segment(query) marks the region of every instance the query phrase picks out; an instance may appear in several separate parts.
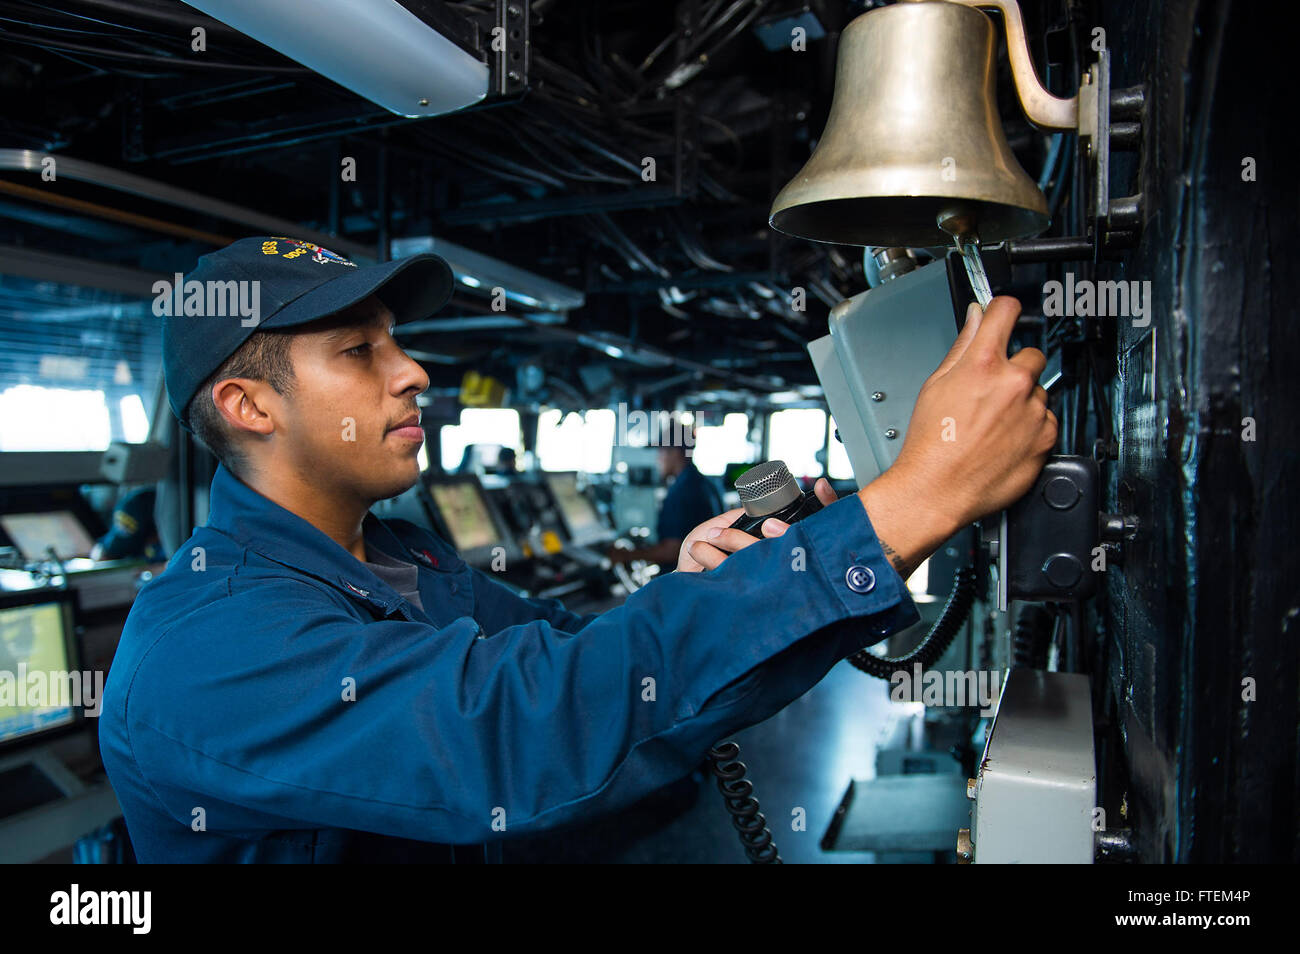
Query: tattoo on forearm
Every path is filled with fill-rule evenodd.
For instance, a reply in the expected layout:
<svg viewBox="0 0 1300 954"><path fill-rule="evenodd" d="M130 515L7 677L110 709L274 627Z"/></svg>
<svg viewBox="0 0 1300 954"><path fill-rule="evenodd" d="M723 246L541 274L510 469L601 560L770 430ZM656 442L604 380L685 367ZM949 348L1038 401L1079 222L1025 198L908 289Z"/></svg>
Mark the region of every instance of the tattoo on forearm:
<svg viewBox="0 0 1300 954"><path fill-rule="evenodd" d="M907 564L901 555L898 554L888 543L883 540L879 540L883 553L902 578L906 579L908 572Z"/></svg>

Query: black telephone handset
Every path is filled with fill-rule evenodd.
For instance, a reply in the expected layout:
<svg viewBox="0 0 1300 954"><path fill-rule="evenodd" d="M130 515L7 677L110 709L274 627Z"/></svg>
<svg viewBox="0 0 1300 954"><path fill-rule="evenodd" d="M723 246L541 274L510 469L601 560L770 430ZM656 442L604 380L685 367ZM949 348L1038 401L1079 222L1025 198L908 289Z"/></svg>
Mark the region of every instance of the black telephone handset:
<svg viewBox="0 0 1300 954"><path fill-rule="evenodd" d="M734 483L746 511L730 526L762 539L761 526L766 519L775 518L791 524L824 508L813 491L803 492L783 461L775 460L758 464L744 472Z"/></svg>

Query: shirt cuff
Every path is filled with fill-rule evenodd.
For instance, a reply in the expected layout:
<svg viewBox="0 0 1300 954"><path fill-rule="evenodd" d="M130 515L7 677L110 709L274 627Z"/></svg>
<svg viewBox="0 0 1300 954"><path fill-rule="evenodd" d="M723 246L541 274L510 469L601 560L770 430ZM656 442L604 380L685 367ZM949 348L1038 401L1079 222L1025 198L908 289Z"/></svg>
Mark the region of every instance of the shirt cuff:
<svg viewBox="0 0 1300 954"><path fill-rule="evenodd" d="M904 581L886 557L861 499L852 493L795 524L808 541L811 558L815 560L830 590L835 594L848 617L875 616L869 627L872 634L882 638L920 620L920 616Z"/></svg>

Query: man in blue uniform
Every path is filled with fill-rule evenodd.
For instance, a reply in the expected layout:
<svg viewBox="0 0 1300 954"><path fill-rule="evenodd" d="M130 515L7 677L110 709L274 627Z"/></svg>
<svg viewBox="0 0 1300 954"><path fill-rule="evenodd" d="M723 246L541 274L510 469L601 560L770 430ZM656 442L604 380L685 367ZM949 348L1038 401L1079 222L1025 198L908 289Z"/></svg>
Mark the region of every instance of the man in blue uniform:
<svg viewBox="0 0 1300 954"><path fill-rule="evenodd" d="M523 600L486 573L470 568L438 537L404 521L376 519L368 508L416 482L421 434L417 401L429 378L392 338L394 323L427 317L447 301L452 281L447 265L431 254L362 268L311 244L278 237L244 239L204 258L164 309L164 368L170 407L222 460L211 487L210 516L136 599L109 675L100 725L102 755L140 861L309 861L446 859L452 845L483 844L615 811L692 770L714 740L772 715L818 682L836 661L918 619L903 582L918 562L960 527L1015 500L1029 488L1055 439L1056 425L1035 382L1044 360L1033 348L1005 357L1017 304L998 298L983 316L975 309L952 351L924 387L897 465L860 492L830 505L761 541L727 528L739 510L704 521L683 540L677 567L602 615L577 616L553 600ZM226 306L233 288L256 314Z"/></svg>

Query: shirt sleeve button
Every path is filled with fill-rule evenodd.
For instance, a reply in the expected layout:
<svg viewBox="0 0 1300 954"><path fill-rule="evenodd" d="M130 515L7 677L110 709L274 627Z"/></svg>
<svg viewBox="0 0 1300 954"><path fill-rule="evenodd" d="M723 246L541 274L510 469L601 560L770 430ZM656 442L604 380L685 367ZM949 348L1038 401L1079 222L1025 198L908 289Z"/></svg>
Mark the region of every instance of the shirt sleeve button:
<svg viewBox="0 0 1300 954"><path fill-rule="evenodd" d="M875 583L875 574L868 566L856 564L848 568L846 575L846 583L851 590L858 593L867 593L874 589Z"/></svg>

